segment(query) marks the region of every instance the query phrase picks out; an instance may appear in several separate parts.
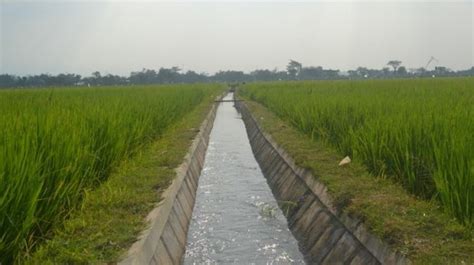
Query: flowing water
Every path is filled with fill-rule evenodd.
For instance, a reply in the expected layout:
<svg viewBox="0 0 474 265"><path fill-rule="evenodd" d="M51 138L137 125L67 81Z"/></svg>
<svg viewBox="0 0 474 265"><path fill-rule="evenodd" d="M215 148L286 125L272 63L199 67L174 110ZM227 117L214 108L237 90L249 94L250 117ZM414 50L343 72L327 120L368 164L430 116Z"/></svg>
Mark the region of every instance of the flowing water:
<svg viewBox="0 0 474 265"><path fill-rule="evenodd" d="M199 182L192 220L189 229L184 264L304 264L303 257L298 249L297 242L293 237L287 226L286 220L279 208L253 155L243 121L231 102L220 103L211 135L204 167ZM232 99L234 94L230 93L223 99Z"/></svg>

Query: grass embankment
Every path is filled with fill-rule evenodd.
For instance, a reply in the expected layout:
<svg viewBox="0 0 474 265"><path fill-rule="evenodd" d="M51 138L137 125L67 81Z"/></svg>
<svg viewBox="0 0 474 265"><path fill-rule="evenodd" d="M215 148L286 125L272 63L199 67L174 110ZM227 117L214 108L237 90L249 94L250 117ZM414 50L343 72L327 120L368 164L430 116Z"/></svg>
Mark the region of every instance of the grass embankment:
<svg viewBox="0 0 474 265"><path fill-rule="evenodd" d="M21 263L28 261L34 264L55 263L89 263L114 261L126 247L132 244L137 234L144 226L143 218L158 199L157 194L174 176L173 168L180 163L195 132L191 127L199 125L215 96L222 91L220 86L214 85L148 87L22 91L8 91L0 93L2 123L11 125L0 130L0 165L2 181L0 207L1 242L0 246L2 262L8 264L12 262ZM38 250L38 244L53 237Z"/></svg>
<svg viewBox="0 0 474 265"><path fill-rule="evenodd" d="M251 98L261 103L313 139L327 142L343 155L349 155L365 165L371 173L395 179L413 194L427 199L436 198L447 212L464 224L471 227L474 222L474 78L453 78L447 79L385 80L273 83L247 85L243 92Z"/></svg>
<svg viewBox="0 0 474 265"><path fill-rule="evenodd" d="M270 107L266 107L250 100L247 104L250 109L266 131L295 159L297 164L312 171L314 175L327 186L335 204L338 209L363 220L366 226L375 234L381 238L396 250L404 254L416 264L474 264L474 244L472 227L462 225L436 200L426 200L411 194L398 178L388 175L386 171L377 173L370 170L360 158L356 156L354 162L345 167L339 167L338 163L346 153L342 152L328 140L309 134L307 130L301 129L298 121L287 115L289 111L295 111L287 106L292 105L297 108L305 105L305 99L300 96L299 101L292 99L292 93L301 96L297 83L279 84L289 90L282 94L278 94L283 88L278 89L278 84L266 84L247 85L240 93L247 99L264 102L267 95L278 95L282 97L281 101L272 103L266 102ZM336 116L347 122L346 112L339 110ZM289 108L285 111L277 111L272 109L282 104ZM339 84L330 84L326 91L328 93L345 82ZM304 116L313 112L307 109L300 109L299 116ZM364 84L346 82L355 90ZM314 82L313 86L323 86L329 82ZM357 101L353 94L348 94L347 98ZM323 102L325 97L316 103L327 107ZM461 88L461 92L470 93L466 88ZM331 124L330 120L325 119L324 123ZM346 126L348 134L353 132ZM333 112L326 108L328 115ZM312 97L309 92L304 97ZM267 88L259 92L262 86ZM311 89L306 86L306 92ZM312 83L304 83L308 86ZM452 104L450 100L445 101Z"/></svg>

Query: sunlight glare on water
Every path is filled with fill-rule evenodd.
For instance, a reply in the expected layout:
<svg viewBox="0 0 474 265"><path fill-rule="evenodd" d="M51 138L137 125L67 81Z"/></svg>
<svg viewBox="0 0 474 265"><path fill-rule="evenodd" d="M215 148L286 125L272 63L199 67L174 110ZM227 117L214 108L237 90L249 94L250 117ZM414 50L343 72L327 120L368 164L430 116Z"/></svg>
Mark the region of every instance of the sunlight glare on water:
<svg viewBox="0 0 474 265"><path fill-rule="evenodd" d="M224 102L219 106L211 135L205 163L199 182L193 215L189 229L184 264L304 264L303 257L299 251L296 241L288 230L286 220L279 208L253 155L243 121L231 102ZM225 99L232 99L234 94L230 93Z"/></svg>

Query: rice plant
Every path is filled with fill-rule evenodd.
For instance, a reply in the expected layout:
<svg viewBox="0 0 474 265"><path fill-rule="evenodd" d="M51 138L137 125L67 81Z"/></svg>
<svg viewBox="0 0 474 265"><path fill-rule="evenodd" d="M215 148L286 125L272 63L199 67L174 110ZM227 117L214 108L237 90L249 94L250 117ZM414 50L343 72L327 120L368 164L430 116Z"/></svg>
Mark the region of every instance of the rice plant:
<svg viewBox="0 0 474 265"><path fill-rule="evenodd" d="M426 199L436 198L446 211L465 225L472 226L474 219L474 78L453 78L447 79L378 80L350 81L292 82L260 83L247 84L241 92L244 96L261 103L313 139L325 142L338 150L343 156L348 155L365 165L374 175L390 177L402 184L411 193Z"/></svg>
<svg viewBox="0 0 474 265"><path fill-rule="evenodd" d="M0 263L8 264L20 261L22 255L28 255L41 240L48 237L51 228L61 223L71 210L79 206L81 198L86 190L93 188L105 180L115 165L145 144L160 136L164 130L205 99L211 101L210 97L220 89L218 85L178 85L153 87L64 88L33 90L0 90Z"/></svg>

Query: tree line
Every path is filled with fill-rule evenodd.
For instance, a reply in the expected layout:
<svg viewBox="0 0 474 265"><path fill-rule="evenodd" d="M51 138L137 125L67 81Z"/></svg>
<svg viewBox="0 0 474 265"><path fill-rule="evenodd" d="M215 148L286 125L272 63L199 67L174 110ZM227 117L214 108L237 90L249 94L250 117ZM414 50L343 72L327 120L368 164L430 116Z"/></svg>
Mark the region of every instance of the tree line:
<svg viewBox="0 0 474 265"><path fill-rule="evenodd" d="M277 70L259 69L246 73L242 71L220 71L212 75L204 73L199 73L190 70L186 72L177 67L165 68L160 68L159 70L145 69L131 73L128 77L109 74L103 75L97 71L86 77L76 74L63 74L53 75L45 74L25 76L19 76L7 74L0 75L0 87L4 88L15 87L67 86L90 86L113 85L152 84L189 83L216 82L242 82L265 81L300 80L325 80L348 79L367 79L400 78L433 77L474 76L474 66L466 70L454 71L446 67L441 66L437 66L430 70L424 68L408 69L402 65L401 61L395 60L389 61L386 68L378 69L371 69L364 67L358 67L357 69L344 72L339 70L325 69L320 66L315 67L313 66L304 67L301 63L294 60L290 60L285 70Z"/></svg>

